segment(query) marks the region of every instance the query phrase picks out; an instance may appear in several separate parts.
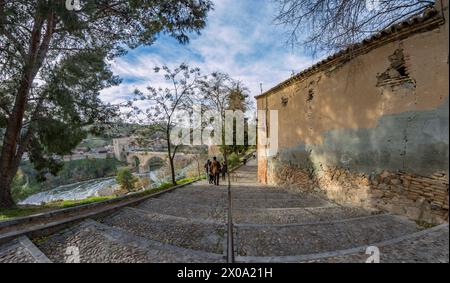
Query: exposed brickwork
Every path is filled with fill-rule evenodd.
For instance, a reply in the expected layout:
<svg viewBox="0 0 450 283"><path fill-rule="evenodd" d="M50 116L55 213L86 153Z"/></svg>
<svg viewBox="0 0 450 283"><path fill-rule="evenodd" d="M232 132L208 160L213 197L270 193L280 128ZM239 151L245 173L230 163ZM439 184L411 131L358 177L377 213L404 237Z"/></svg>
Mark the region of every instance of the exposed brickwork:
<svg viewBox="0 0 450 283"><path fill-rule="evenodd" d="M330 167L312 172L312 170L301 169L293 166L282 166L277 168L271 167L269 173L269 183L290 185L294 189L309 191L314 190L339 203L370 208L380 209L409 217L410 219L424 221L430 223L439 223L448 222L449 213L449 186L448 177L445 172L437 172L430 176L422 176L399 172L391 172L385 171L380 174L374 175L352 172L346 169L335 167Z"/></svg>

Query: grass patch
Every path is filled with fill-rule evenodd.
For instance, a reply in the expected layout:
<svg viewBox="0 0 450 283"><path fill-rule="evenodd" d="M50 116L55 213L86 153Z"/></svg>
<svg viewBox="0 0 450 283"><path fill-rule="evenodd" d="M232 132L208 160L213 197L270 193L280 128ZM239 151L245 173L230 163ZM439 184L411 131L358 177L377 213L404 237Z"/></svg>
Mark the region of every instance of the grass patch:
<svg viewBox="0 0 450 283"><path fill-rule="evenodd" d="M11 209L4 210L0 210L0 221L8 220L13 218L22 217L54 210L67 208L99 202L107 200L114 198L115 197L91 197L86 199L80 200L68 200L52 202L43 205L35 206L30 205L28 206L19 206L15 208Z"/></svg>
<svg viewBox="0 0 450 283"><path fill-rule="evenodd" d="M14 218L30 216L31 215L55 210L79 206L109 200L117 198L113 196L107 197L91 197L86 199L80 200L68 200L52 202L43 205L35 206L19 206L15 208L11 209L4 210L0 210L0 221L10 220ZM160 186L156 188L146 190L142 192L135 194L136 197L149 195L164 191L169 189L173 187L172 183L165 183ZM195 178L185 178L177 181L177 185L181 185L192 182L198 180Z"/></svg>
<svg viewBox="0 0 450 283"><path fill-rule="evenodd" d="M57 208L68 208L76 206L85 205L98 202L109 200L115 198L112 196L109 196L105 197L91 197L86 199L80 200L68 200L53 202L49 204L51 206Z"/></svg>
<svg viewBox="0 0 450 283"><path fill-rule="evenodd" d="M0 221L10 220L11 219L19 217L23 217L42 212L44 212L47 210L51 210L47 207L43 206L37 206L33 207L32 206L28 207L19 207L11 209L4 210L0 210Z"/></svg>

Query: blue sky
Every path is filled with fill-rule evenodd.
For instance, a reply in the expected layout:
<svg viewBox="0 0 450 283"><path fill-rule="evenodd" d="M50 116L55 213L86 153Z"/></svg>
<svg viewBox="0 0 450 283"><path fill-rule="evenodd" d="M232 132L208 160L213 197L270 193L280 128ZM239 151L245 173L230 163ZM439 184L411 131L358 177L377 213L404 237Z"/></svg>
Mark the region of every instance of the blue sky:
<svg viewBox="0 0 450 283"><path fill-rule="evenodd" d="M227 73L235 79L240 80L250 89L252 96L258 95L260 91L260 83L263 83L263 89L267 90L290 76L293 71L298 72L313 64L314 59L298 50L294 50L286 44L285 30L281 27L273 24L276 7L271 0L213 0L215 4L214 10L209 14L206 27L200 36L194 35L188 45L181 45L175 40L162 34L154 45L130 51L126 56L116 59L112 64L113 72L122 78L123 82L120 86L104 90L101 96L104 101L114 103L123 102L137 88L143 90L149 85L156 87L163 85L158 76L153 75L153 67L162 65L175 66L181 63L187 63L191 66L198 66L204 74L219 71Z"/></svg>

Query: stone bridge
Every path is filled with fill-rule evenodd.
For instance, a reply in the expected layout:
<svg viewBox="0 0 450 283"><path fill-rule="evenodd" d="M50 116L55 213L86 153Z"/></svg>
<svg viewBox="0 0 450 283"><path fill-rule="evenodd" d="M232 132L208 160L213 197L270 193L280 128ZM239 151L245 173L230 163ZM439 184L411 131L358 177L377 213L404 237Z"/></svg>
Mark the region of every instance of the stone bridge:
<svg viewBox="0 0 450 283"><path fill-rule="evenodd" d="M162 165L166 163L168 159L168 155L167 152L149 152L133 151L126 153L126 160L128 164L134 167L138 167L140 173L144 173L149 171L152 165ZM178 153L175 158L189 158L195 156L192 154Z"/></svg>

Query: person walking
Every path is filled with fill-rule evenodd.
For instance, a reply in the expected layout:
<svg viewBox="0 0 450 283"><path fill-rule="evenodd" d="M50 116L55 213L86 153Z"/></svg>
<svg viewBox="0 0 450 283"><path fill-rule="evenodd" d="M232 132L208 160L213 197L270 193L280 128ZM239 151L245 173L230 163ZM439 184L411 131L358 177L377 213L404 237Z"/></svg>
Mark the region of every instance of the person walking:
<svg viewBox="0 0 450 283"><path fill-rule="evenodd" d="M214 157L212 162L211 165L211 172L214 177L214 184L217 186L219 186L220 175L220 171L221 167L220 163L218 162L216 157Z"/></svg>
<svg viewBox="0 0 450 283"><path fill-rule="evenodd" d="M211 185L212 181L211 183L211 178L210 171L211 161L208 159L204 166L205 171L206 173L206 177Z"/></svg>
<svg viewBox="0 0 450 283"><path fill-rule="evenodd" d="M210 184L214 184L214 174L211 169L211 168L210 166L209 177L209 182ZM212 165L212 162L211 163Z"/></svg>
<svg viewBox="0 0 450 283"><path fill-rule="evenodd" d="M225 181L226 179L226 175L228 172L227 163L225 162L223 162L221 171L222 173L222 180Z"/></svg>

